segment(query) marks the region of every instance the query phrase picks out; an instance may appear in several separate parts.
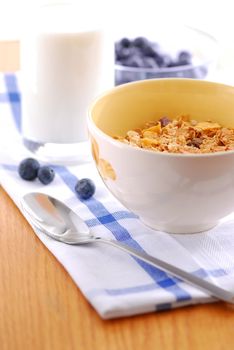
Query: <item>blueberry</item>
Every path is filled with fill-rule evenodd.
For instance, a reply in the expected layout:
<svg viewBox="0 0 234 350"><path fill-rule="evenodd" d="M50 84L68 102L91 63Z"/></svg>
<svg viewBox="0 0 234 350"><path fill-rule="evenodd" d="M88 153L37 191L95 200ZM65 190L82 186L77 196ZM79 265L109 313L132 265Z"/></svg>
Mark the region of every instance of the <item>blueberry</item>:
<svg viewBox="0 0 234 350"><path fill-rule="evenodd" d="M119 42L121 46L127 48L131 46L131 40L130 40L127 38L122 38Z"/></svg>
<svg viewBox="0 0 234 350"><path fill-rule="evenodd" d="M37 175L39 180L42 184L46 185L52 182L55 176L55 172L54 171L51 167L47 166L43 166L39 168L38 173Z"/></svg>
<svg viewBox="0 0 234 350"><path fill-rule="evenodd" d="M130 48L121 48L117 50L115 54L116 58L116 60L120 60L121 61L131 56L132 53Z"/></svg>
<svg viewBox="0 0 234 350"><path fill-rule="evenodd" d="M136 80L169 77L188 77L195 78L204 77L207 73L204 68L185 67L188 69L176 69L176 67L192 65L192 55L189 50L183 49L177 52L174 58L170 53L163 51L160 45L156 42L150 40L142 35L131 39L124 37L122 39L115 43L115 63L126 67L139 68L146 68L145 71L130 69L128 71L124 69L115 72L115 81L116 85L125 83ZM163 68L173 68L170 70L163 70Z"/></svg>
<svg viewBox="0 0 234 350"><path fill-rule="evenodd" d="M172 60L168 65L168 67L178 67L180 65L178 61L176 60Z"/></svg>
<svg viewBox="0 0 234 350"><path fill-rule="evenodd" d="M155 51L153 47L149 45L145 46L142 50L143 55L146 56L151 57L155 57Z"/></svg>
<svg viewBox="0 0 234 350"><path fill-rule="evenodd" d="M95 190L95 185L91 179L85 178L78 181L75 187L75 190L79 197L83 199L88 199L94 194Z"/></svg>
<svg viewBox="0 0 234 350"><path fill-rule="evenodd" d="M141 49L137 47L132 47L131 50L131 54L132 56L136 56L143 57L142 49Z"/></svg>
<svg viewBox="0 0 234 350"><path fill-rule="evenodd" d="M186 51L181 51L180 53L179 51L178 57L178 61L179 65L187 65L191 64L192 56L190 52Z"/></svg>
<svg viewBox="0 0 234 350"><path fill-rule="evenodd" d="M143 37L136 37L133 41L133 46L143 49L141 48L144 48L149 45L149 42L147 38Z"/></svg>
<svg viewBox="0 0 234 350"><path fill-rule="evenodd" d="M36 179L40 165L38 161L36 159L32 158L26 158L20 162L18 169L18 172L21 178L25 180L31 181L35 179Z"/></svg>
<svg viewBox="0 0 234 350"><path fill-rule="evenodd" d="M144 67L143 59L139 56L138 55L134 55L130 57L124 61L122 61L122 63L124 66L133 67Z"/></svg>
<svg viewBox="0 0 234 350"><path fill-rule="evenodd" d="M172 60L170 56L171 55L165 54L161 54L159 59L159 57L156 57L155 59L156 61L160 68L161 67L168 67L170 64Z"/></svg>
<svg viewBox="0 0 234 350"><path fill-rule="evenodd" d="M158 65L155 60L151 57L145 57L143 60L145 69L146 68L150 68L154 69L158 68Z"/></svg>

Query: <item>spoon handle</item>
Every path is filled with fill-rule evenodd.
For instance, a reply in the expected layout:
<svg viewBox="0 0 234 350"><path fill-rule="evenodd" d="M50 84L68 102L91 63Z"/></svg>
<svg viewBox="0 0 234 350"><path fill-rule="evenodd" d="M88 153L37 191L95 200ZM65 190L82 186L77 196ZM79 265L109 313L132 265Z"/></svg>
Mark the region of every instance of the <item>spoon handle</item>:
<svg viewBox="0 0 234 350"><path fill-rule="evenodd" d="M178 278L183 280L207 293L212 296L229 303L234 303L234 294L224 289L201 278L185 271L177 267L157 258L140 251L135 250L129 246L118 241L104 239L100 237L96 237L94 242L100 242L104 243L109 244L124 251L137 258L155 267L160 268L164 271Z"/></svg>

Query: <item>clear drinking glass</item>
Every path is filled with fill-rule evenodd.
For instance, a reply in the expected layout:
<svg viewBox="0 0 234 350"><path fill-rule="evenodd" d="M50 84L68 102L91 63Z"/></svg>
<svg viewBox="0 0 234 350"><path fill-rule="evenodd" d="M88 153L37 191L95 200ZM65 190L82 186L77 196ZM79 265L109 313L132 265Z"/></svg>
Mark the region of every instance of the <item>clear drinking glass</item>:
<svg viewBox="0 0 234 350"><path fill-rule="evenodd" d="M57 3L59 4L44 5L31 14L21 41L22 113L22 136L24 145L32 152L36 154L39 158L55 162L84 162L89 155L87 148L87 131L86 124L87 110L91 102L101 93L114 85L114 61L113 42L110 34L103 25L103 21L98 15L88 11L88 6L78 7L71 3Z"/></svg>

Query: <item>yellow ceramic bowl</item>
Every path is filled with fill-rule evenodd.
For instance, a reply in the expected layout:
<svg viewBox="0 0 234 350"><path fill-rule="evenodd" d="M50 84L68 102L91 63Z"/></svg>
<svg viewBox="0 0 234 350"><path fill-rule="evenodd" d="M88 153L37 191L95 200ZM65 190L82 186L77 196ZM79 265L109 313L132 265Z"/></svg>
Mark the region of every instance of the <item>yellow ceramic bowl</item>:
<svg viewBox="0 0 234 350"><path fill-rule="evenodd" d="M220 219L231 213L234 209L234 151L209 154L180 154L158 153L148 150L136 148L122 143L112 138L113 135L125 135L126 131L140 126L146 122L165 116L172 118L182 114L189 114L191 118L201 121L211 120L230 127L234 127L234 87L199 80L171 78L173 79L159 79L134 82L117 87L107 92L96 100L90 110L88 124L92 144L93 156L100 174L109 190L130 210L137 214L144 223L155 229L178 233L190 233L206 230L217 224Z"/></svg>

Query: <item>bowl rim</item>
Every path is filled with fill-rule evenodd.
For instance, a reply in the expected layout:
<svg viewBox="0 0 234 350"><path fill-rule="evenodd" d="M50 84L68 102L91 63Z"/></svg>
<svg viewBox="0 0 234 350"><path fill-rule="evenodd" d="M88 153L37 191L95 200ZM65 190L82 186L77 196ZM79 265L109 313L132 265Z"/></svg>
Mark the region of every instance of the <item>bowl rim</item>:
<svg viewBox="0 0 234 350"><path fill-rule="evenodd" d="M222 87L225 88L230 88L234 90L234 86L217 82L207 81L201 79L183 78L156 78L154 79L147 79L126 83L121 85L115 86L107 90L97 97L92 103L88 109L87 122L88 130L94 130L99 136L112 144L117 147L127 151L136 152L143 152L149 154L153 154L156 156L179 158L205 158L225 156L230 156L234 154L234 150L222 151L215 152L209 153L179 153L161 152L157 152L153 150L142 148L131 146L133 145L126 144L112 137L104 132L97 126L93 120L92 113L96 103L107 95L115 93L116 90L122 90L129 86L134 85L147 85L148 83L164 81L187 81L194 84L202 84ZM89 133L89 139L91 134Z"/></svg>
<svg viewBox="0 0 234 350"><path fill-rule="evenodd" d="M204 61L198 63L186 65L177 66L173 67L152 68L140 67L136 67L126 66L119 64L115 63L114 67L116 71L136 72L149 73L172 73L178 71L184 71L201 67L217 62L219 54L218 53L219 43L217 39L211 34L201 29L188 25L181 25L183 24L176 26L179 28L185 28L192 32L200 34L205 37L212 42L213 46L215 49L216 57L211 57L204 59Z"/></svg>

